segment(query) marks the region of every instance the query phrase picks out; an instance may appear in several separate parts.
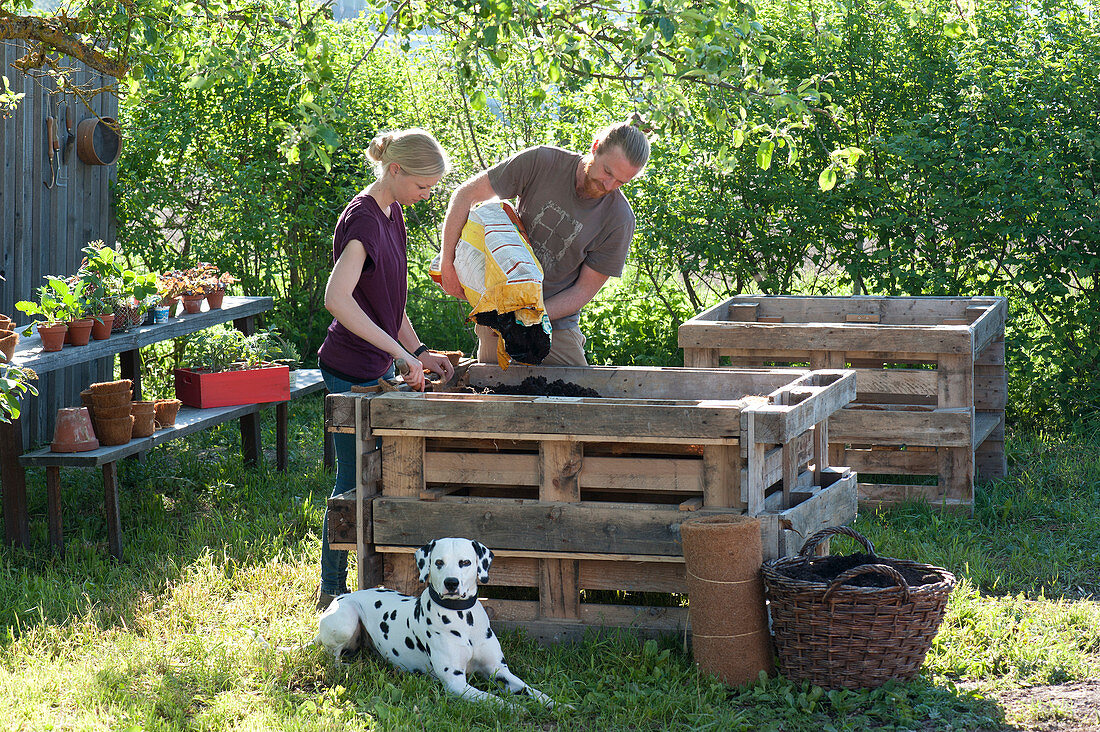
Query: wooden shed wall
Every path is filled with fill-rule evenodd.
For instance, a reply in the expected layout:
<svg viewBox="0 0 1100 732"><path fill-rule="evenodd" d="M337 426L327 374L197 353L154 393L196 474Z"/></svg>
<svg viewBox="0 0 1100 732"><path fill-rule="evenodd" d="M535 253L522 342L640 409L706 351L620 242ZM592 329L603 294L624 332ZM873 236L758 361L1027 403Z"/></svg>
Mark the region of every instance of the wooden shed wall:
<svg viewBox="0 0 1100 732"><path fill-rule="evenodd" d="M101 239L114 246L116 233L109 183L115 176L116 166L86 165L77 156L75 141L76 124L92 116L117 117L117 98L105 93L94 98L91 111L74 94L59 92L53 82L24 76L10 65L23 54L22 47L17 41L0 45L0 65L13 90L26 95L10 117L0 120L0 272L0 310L22 325L30 320L13 306L22 299L33 299L36 288L45 283L45 274L69 275L75 273L81 258L80 249L91 241ZM79 405L79 391L89 382L110 377L113 367L111 359L46 375L37 384L42 396L25 401L23 419L25 442L35 444L52 439L53 417L59 407ZM59 170L57 183L51 190L44 186L50 175L46 138L46 117L58 118L58 138L64 147L67 132L61 119L66 104L73 120L73 145ZM103 87L111 80L85 68L75 74L74 82Z"/></svg>

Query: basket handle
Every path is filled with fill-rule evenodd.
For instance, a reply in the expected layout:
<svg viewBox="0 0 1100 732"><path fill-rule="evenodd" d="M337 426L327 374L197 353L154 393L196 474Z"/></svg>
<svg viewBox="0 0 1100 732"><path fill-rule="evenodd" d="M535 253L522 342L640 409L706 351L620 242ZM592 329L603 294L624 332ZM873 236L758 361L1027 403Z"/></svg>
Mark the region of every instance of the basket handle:
<svg viewBox="0 0 1100 732"><path fill-rule="evenodd" d="M864 564L845 571L836 577L827 589L822 599L827 602L834 591L840 588L846 581L855 577L867 574L878 574L883 575L891 579L901 588L904 602L910 601L910 586L902 575L893 567L882 564Z"/></svg>
<svg viewBox="0 0 1100 732"><path fill-rule="evenodd" d="M799 552L800 557L811 557L821 542L835 535L846 535L860 542L871 556L877 557L872 543L861 534L850 527L844 526L837 526L823 529L813 534L807 539Z"/></svg>

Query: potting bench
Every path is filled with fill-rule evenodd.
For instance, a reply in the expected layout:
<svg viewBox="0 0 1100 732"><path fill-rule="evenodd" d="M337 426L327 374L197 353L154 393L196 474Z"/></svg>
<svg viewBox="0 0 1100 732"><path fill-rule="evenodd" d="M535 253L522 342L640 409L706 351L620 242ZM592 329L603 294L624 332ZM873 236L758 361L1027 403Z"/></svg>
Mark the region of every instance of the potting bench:
<svg viewBox="0 0 1100 732"><path fill-rule="evenodd" d="M90 451L74 453L54 453L48 447L22 455L19 459L24 467L41 466L46 467L49 539L59 554L64 552L60 496L60 468L65 467L102 467L109 552L121 560L122 552L121 525L118 508L117 461L164 443L234 419L255 418L260 410L275 405L277 410L277 469L285 472L288 462L287 449L286 402L276 402L209 408L181 407L174 425L158 430L150 437L133 439L123 445L103 447ZM291 373L290 398L315 392L325 388L319 369L299 369ZM255 446L243 448L245 458L254 461L259 453L258 432Z"/></svg>
<svg viewBox="0 0 1100 732"><path fill-rule="evenodd" d="M255 317L273 308L272 297L225 297L223 308L171 318L165 323L135 327L127 331L115 333L108 339L77 347L67 346L60 352L43 352L37 335L21 339L12 360L13 365L32 368L39 376L118 354L122 376L133 381L134 399L141 399L141 376L139 348L183 336L217 325L230 322L242 332L251 333L255 331ZM29 523L27 510L24 465L103 465L106 474L108 462L113 472L115 460L139 453L161 442L233 419L239 419L242 439L242 453L247 463L255 463L260 453L259 410L267 405L244 405L216 410L194 410L207 413L188 422L188 409L181 410L178 430L159 433L150 438L135 440L117 448L101 448L101 451L121 451L108 459L106 452L89 462L80 458L94 453L63 454L77 462L52 462L38 457L42 451L34 452L20 458L23 442L22 425L17 421L0 424L0 476L2 480L5 539L11 545L22 547L29 545ZM317 370L300 370L291 394L291 398L322 389L324 385ZM286 402L276 404L277 419L278 465L286 467ZM331 450L326 439L326 465L331 463ZM108 496L108 513L112 509Z"/></svg>

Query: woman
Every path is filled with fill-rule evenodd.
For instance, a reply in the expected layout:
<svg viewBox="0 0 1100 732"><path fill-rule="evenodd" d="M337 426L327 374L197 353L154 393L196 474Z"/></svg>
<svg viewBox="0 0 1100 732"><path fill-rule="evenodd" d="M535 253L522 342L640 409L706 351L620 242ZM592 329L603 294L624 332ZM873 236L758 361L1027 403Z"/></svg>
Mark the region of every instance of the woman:
<svg viewBox="0 0 1100 732"><path fill-rule="evenodd" d="M401 206L429 199L432 190L449 168L447 155L431 134L418 128L379 135L370 144L366 157L373 163L376 181L350 201L337 222L333 243L334 266L326 287L325 307L335 317L318 352L320 368L329 393L347 392L353 385L375 385L380 378L393 378L395 359L402 358L409 367L404 380L416 390L423 390L425 367L449 380L454 371L447 357L432 353L420 342L405 312L407 293L407 234ZM318 609L324 609L334 596L347 592L347 552L330 550L328 538L328 513L324 521ZM334 436L338 473L332 497L353 489L355 485L355 435L339 434Z"/></svg>

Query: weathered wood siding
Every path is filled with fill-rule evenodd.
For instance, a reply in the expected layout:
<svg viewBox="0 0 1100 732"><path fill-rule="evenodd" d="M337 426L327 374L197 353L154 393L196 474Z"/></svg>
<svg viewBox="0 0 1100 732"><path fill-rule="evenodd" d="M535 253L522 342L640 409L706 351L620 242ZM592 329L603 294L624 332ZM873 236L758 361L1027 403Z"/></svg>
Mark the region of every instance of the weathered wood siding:
<svg viewBox="0 0 1100 732"><path fill-rule="evenodd" d="M21 326L30 320L13 307L18 300L31 299L46 274L73 275L79 264L81 247L99 238L113 246L116 234L109 184L114 179L116 166L86 165L77 156L75 140L76 124L90 116L117 117L117 98L101 93L93 102L91 111L73 94L59 93L52 82L25 77L9 65L23 54L18 41L0 45L0 64L14 91L26 94L13 116L0 120L0 272L0 312L11 315ZM59 407L79 405L79 391L89 382L112 376L113 360L107 359L45 375L37 384L42 396L26 400L23 418L25 442L33 444L52 439L53 418ZM59 170L57 183L51 190L44 186L50 175L46 133L46 117L58 118L58 136L63 152L67 134L62 119L66 105L73 120L73 143ZM110 80L88 70L75 74L74 83L103 87Z"/></svg>

